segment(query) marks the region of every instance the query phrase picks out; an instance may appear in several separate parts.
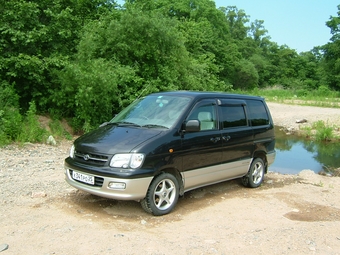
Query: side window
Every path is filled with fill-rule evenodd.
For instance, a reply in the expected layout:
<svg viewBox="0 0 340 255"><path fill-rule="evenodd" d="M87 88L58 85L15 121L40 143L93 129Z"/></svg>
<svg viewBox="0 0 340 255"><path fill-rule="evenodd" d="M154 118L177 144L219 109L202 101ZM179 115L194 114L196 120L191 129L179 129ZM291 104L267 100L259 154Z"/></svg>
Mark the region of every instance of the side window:
<svg viewBox="0 0 340 255"><path fill-rule="evenodd" d="M216 110L216 105L214 100L203 100L203 101L197 104L194 108L189 115L188 120L199 120L200 122L201 130L212 130L217 128L216 113L215 108Z"/></svg>
<svg viewBox="0 0 340 255"><path fill-rule="evenodd" d="M234 127L247 126L247 122L244 107L243 105L223 105L221 106L222 114L222 122L223 128L230 128Z"/></svg>
<svg viewBox="0 0 340 255"><path fill-rule="evenodd" d="M247 105L249 114L249 118L252 126L255 126L268 125L270 121L269 122L269 117L265 107L262 101L258 100L247 100Z"/></svg>

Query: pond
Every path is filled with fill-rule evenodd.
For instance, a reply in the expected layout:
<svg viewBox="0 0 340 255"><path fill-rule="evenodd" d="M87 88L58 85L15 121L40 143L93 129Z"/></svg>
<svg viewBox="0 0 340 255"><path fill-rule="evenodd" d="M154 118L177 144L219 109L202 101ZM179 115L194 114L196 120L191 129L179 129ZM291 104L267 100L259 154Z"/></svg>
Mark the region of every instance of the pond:
<svg viewBox="0 0 340 255"><path fill-rule="evenodd" d="M328 173L331 169L340 168L340 142L333 143L329 142L318 142L293 135L286 135L285 132L281 131L279 127L275 127L276 143L276 157L274 163L269 167L269 171L285 174L297 174L301 171L307 169L314 171L316 173L324 172Z"/></svg>

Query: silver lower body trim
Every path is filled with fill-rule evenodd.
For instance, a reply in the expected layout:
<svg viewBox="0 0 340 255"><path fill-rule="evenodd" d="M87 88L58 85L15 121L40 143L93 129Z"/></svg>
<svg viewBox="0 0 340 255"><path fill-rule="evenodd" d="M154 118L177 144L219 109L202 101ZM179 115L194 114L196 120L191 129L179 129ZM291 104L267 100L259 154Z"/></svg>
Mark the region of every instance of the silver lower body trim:
<svg viewBox="0 0 340 255"><path fill-rule="evenodd" d="M184 190L185 192L190 190L209 185L225 181L242 177L247 174L251 163L252 162L252 158L248 159L242 160L235 162L227 163L209 167L183 172L184 186Z"/></svg>

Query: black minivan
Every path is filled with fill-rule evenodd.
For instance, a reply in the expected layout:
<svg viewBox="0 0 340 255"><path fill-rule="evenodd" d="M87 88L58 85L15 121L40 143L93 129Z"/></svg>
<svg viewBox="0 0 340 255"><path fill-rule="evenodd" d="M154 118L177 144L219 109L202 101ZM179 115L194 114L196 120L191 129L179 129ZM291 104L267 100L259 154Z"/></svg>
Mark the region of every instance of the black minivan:
<svg viewBox="0 0 340 255"><path fill-rule="evenodd" d="M102 124L99 128L76 139L70 151L70 156L65 159L65 169L66 181L75 188L100 196L120 200L133 200L140 201L144 210L155 215L163 215L168 213L176 206L179 196L192 189L240 177L244 186L257 187L261 184L269 166L275 159L275 146L274 125L268 108L263 98L252 96L210 92L175 91L156 93L138 99L118 114L110 121Z"/></svg>

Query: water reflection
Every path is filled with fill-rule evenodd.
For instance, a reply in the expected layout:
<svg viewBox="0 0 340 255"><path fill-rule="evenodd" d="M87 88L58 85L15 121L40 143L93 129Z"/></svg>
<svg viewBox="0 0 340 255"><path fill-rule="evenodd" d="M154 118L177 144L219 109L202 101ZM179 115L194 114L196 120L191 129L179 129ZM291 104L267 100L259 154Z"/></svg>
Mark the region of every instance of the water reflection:
<svg viewBox="0 0 340 255"><path fill-rule="evenodd" d="M327 171L327 169L332 169L340 167L340 143L331 143L317 142L292 135L287 135L277 127L275 128L276 140L276 158L273 164L269 167L269 171L282 173L283 174L296 174L305 169L309 169L317 173L321 171Z"/></svg>

